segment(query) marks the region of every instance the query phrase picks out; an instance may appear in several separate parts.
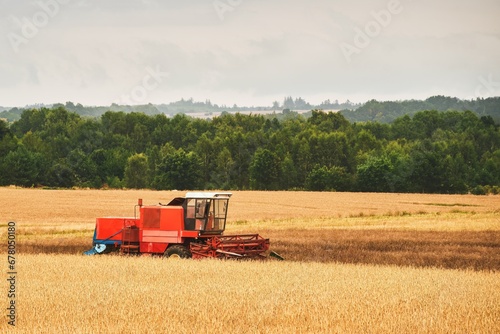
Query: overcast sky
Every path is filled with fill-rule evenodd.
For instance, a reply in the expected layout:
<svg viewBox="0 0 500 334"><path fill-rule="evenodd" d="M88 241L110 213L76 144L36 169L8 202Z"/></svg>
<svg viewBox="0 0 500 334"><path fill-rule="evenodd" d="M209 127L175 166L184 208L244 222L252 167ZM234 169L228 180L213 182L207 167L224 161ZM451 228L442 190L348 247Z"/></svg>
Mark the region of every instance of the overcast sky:
<svg viewBox="0 0 500 334"><path fill-rule="evenodd" d="M276 100L282 103L284 96L301 97L316 105L327 99L343 101L364 102L368 100L422 99L439 94L467 99L500 95L500 1L496 0L308 0L59 0L0 0L0 106L23 106L36 103L51 103L71 101L88 105L166 103L185 98L229 105L270 105Z"/></svg>

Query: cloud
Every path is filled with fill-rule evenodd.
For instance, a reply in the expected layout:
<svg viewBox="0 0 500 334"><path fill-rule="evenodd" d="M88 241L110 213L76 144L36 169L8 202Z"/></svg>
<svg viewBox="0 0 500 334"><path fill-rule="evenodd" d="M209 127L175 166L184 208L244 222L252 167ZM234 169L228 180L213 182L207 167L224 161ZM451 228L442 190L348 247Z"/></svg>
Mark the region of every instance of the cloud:
<svg viewBox="0 0 500 334"><path fill-rule="evenodd" d="M425 98L427 94L450 94L465 98L473 95L479 78L491 76L500 82L500 28L497 18L500 13L500 2L491 0L469 1L388 0L347 2L319 0L312 2L293 0L224 2L232 7L221 16L212 1L190 0L176 2L155 0L139 1L125 0L41 0L45 5L52 4L54 15L49 14L34 36L14 49L8 34L23 35L19 22L35 22L37 13L44 12L39 3L4 0L1 5L7 9L0 16L0 78L0 105L22 105L35 102L58 102L70 100L84 104L109 104L138 85L151 68L159 67L170 75L146 97L153 103L169 102L178 98L210 99L219 104L268 104L287 95L299 96L316 103L323 99L349 99L361 102L373 98ZM378 28L366 47L360 48L348 62L340 46L343 42L354 46L357 32L368 28ZM377 23L375 16L387 10L394 1L398 3L401 10L391 16L388 24ZM58 9L54 10L55 2L60 2Z"/></svg>

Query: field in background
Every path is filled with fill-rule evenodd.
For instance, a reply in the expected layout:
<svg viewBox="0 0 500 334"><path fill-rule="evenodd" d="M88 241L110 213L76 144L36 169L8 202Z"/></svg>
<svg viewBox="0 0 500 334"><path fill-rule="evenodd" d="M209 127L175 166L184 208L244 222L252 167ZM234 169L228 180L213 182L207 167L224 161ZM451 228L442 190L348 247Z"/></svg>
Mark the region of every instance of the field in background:
<svg viewBox="0 0 500 334"><path fill-rule="evenodd" d="M500 196L405 194L291 192L265 192L235 191L230 202L228 218L227 233L258 233L271 239L272 249L292 261L359 263L452 268L469 268L479 270L500 270ZM184 196L185 192L137 190L54 190L0 188L0 217L6 220L0 223L5 225L9 219L17 221L19 245L19 251L26 253L63 253L78 254L90 247L96 216L133 216L137 199L142 198L145 204L168 203L173 197Z"/></svg>
<svg viewBox="0 0 500 334"><path fill-rule="evenodd" d="M268 220L277 221L297 219L301 221L319 221L322 227L325 220L337 220L337 227L352 227L353 223L365 226L365 217L386 216L392 217L431 213L471 213L497 216L496 220L487 222L488 226L471 224L464 221L454 221L444 229L474 229L484 230L486 228L500 229L499 215L500 211L500 195L479 196L469 195L396 194L376 193L308 192L291 192L233 191L228 218L231 223L264 222ZM2 202L0 209L0 217L17 220L27 226L92 226L97 216L134 216L134 206L141 197L146 204L168 203L172 198L185 196L185 192L177 191L127 190L49 190L14 188L0 188L0 198ZM435 226L423 226L424 229L443 229L435 224ZM363 218L347 222L340 218ZM399 223L396 227L406 227ZM309 227L305 224L297 227Z"/></svg>
<svg viewBox="0 0 500 334"><path fill-rule="evenodd" d="M87 257L80 253L91 247L95 218L101 216L133 216L137 198L143 198L145 204L166 203L183 192L92 190L49 190L0 188L1 239L6 240L7 221L16 221L18 248L18 311L17 333L71 332L80 333L190 333L197 332L260 333L362 333L498 333L500 310L500 196L281 192L235 192L229 204L228 233L257 232L271 239L271 247L286 257L287 261L248 262L205 260L172 260L155 257L133 257L114 255ZM6 332L6 321L1 321L0 332ZM4 241L0 246L3 254L7 245ZM0 288L7 292L5 279Z"/></svg>

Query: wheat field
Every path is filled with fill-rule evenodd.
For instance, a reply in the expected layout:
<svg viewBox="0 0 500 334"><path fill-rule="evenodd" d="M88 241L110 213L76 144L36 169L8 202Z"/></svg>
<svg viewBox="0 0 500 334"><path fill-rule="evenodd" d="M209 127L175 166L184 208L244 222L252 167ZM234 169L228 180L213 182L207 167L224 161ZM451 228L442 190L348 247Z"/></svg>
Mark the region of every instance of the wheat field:
<svg viewBox="0 0 500 334"><path fill-rule="evenodd" d="M283 192L234 192L229 207L227 233L258 233L271 239L271 248L285 256L286 261L245 262L206 260L172 260L155 257L133 257L114 255L87 257L81 255L82 250L90 249L95 218L101 216L133 216L138 197L146 204L165 203L184 192L163 192L144 190L53 190L0 188L0 229L2 254L6 248L7 221L16 221L17 255L17 323L14 329L4 319L0 324L0 332L41 333L234 333L500 333L500 302L500 196ZM0 293L5 297L8 288L6 279L2 281ZM1 307L8 307L6 298Z"/></svg>
<svg viewBox="0 0 500 334"><path fill-rule="evenodd" d="M458 269L500 270L500 196L405 194L284 192L265 192L235 191L230 201L226 233L258 233L271 239L271 248L289 260L312 262L330 262L401 265ZM134 206L141 197L145 204L167 203L174 197L183 196L185 192L171 191L128 190L53 190L0 188L0 197L3 204L0 208L0 217L17 221L18 229L19 251L26 253L80 254L90 247L96 217L105 216L129 217L134 215ZM0 250L5 249L5 245L0 243Z"/></svg>
<svg viewBox="0 0 500 334"><path fill-rule="evenodd" d="M500 279L496 273L447 270L288 262L259 262L171 260L147 257L135 258L112 256L91 258L68 255L24 255L20 263L19 333L317 333L499 333L498 317L500 313Z"/></svg>
<svg viewBox="0 0 500 334"><path fill-rule="evenodd" d="M361 223L349 218L359 218L393 216L407 216L413 214L421 214L475 213L479 218L490 220L488 228L500 230L500 195L479 196L471 195L407 194L379 193L297 192L234 191L230 203L228 217L229 223L238 223L290 221L298 220L305 223L298 227L310 227L311 221L336 220L337 227L355 227L352 222ZM0 187L0 198L3 204L0 208L0 217L21 222L27 227L56 227L69 228L92 227L96 217L107 216L134 216L134 207L138 198L142 198L145 205L161 203L168 203L172 198L185 196L185 192L175 191L131 190L48 190ZM449 224L444 229L463 229L468 220L463 221L454 221L453 226ZM444 227L430 225L423 228L442 229ZM483 230L485 225L476 227ZM364 221L359 226L364 227Z"/></svg>

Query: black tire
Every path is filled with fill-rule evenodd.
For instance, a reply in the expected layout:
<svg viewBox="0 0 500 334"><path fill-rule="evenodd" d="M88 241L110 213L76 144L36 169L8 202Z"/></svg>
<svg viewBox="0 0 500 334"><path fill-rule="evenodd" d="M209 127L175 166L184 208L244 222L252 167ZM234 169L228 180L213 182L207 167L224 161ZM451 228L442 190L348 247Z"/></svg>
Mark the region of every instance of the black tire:
<svg viewBox="0 0 500 334"><path fill-rule="evenodd" d="M168 247L164 254L165 257L170 258L176 258L187 259L192 257L192 255L190 251L185 247L181 245L175 245Z"/></svg>

